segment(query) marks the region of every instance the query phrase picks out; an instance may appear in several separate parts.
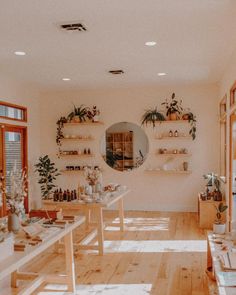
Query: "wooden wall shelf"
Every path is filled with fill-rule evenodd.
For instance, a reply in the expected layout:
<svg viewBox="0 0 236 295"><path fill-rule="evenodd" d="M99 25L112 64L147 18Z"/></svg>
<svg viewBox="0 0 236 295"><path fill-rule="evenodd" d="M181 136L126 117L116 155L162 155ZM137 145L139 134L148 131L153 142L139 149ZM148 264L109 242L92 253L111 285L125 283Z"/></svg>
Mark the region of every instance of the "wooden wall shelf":
<svg viewBox="0 0 236 295"><path fill-rule="evenodd" d="M64 142L69 141L79 141L83 142L92 141L95 139L93 138L89 138L85 139L79 138L61 138L61 141L66 141Z"/></svg>
<svg viewBox="0 0 236 295"><path fill-rule="evenodd" d="M160 153L155 154L158 156L166 156L179 157L183 156L184 157L189 157L193 155L189 153L183 154L185 153L180 154L182 153L175 153L177 154L173 153L164 153L162 154Z"/></svg>
<svg viewBox="0 0 236 295"><path fill-rule="evenodd" d="M74 126L76 125L81 126L85 126L87 125L92 126L96 126L103 125L104 123L100 121L98 122L82 122L84 123L76 122L72 122L64 123L64 126Z"/></svg>
<svg viewBox="0 0 236 295"><path fill-rule="evenodd" d="M171 139L169 140L173 139L171 140L176 139L183 139L181 140L188 139L188 140L193 138L190 136L163 136L159 138L157 137L154 138L157 140L162 140Z"/></svg>
<svg viewBox="0 0 236 295"><path fill-rule="evenodd" d="M81 158L94 157L94 154L83 154L79 155L77 154L67 155L61 154L60 153L59 158L66 157L64 158L69 157L77 157Z"/></svg>
<svg viewBox="0 0 236 295"><path fill-rule="evenodd" d="M63 169L59 171L62 173L74 174L79 173L84 173L84 170L69 170Z"/></svg>
<svg viewBox="0 0 236 295"><path fill-rule="evenodd" d="M189 123L188 120L163 120L165 121L160 121L160 123Z"/></svg>
<svg viewBox="0 0 236 295"><path fill-rule="evenodd" d="M189 171L177 170L158 170L152 169L154 170L146 169L145 172L152 173L167 174L185 174L187 175L192 173L192 171L188 170Z"/></svg>

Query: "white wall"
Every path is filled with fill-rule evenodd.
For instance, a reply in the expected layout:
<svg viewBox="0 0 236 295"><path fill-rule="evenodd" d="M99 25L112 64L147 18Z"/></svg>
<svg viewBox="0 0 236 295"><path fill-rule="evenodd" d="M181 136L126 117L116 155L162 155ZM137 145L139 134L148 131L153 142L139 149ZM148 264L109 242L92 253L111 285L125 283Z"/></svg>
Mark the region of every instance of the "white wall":
<svg viewBox="0 0 236 295"><path fill-rule="evenodd" d="M131 190L125 201L125 209L180 211L197 211L197 193L204 189L203 174L210 171L219 171L219 135L217 114L218 110L217 100L218 92L216 85L185 85L179 86L135 88L123 89L108 89L59 92L44 93L41 97L40 102L41 112L40 116L41 142L41 154L47 154L55 160L58 167L63 168L68 162L56 158L57 146L55 141L56 133L56 122L60 117L68 114L73 107L72 103L78 105L83 104L91 106L95 103L101 111L101 118L105 125L98 127L79 127L78 134L83 132L93 134L97 140L91 146L96 155L93 163L103 167L104 183L113 182L127 184ZM170 97L173 91L177 97L182 98L184 107L190 107L192 111L197 117L197 137L195 141L174 142L173 146L178 148L185 147L191 152L190 167L194 172L190 175L161 175L148 173L143 170L149 165L159 165L159 160L155 153L156 149L165 143L154 140L155 132L151 127L145 128L149 139L150 150L147 162L137 170L130 172L119 172L112 169L104 163L99 151L100 141L106 128L117 122L126 121L140 124L141 117L145 110L151 107L159 106L164 99ZM80 176L60 176L59 183L65 188L67 186L76 188L79 182L84 182ZM69 162L84 165L86 161L76 161L72 160ZM84 131L80 128L89 128ZM172 129L177 129L175 124ZM168 145L172 145L169 141Z"/></svg>
<svg viewBox="0 0 236 295"><path fill-rule="evenodd" d="M34 168L33 166L37 160L40 154L40 138L39 127L40 129L39 120L39 103L38 99L39 97L37 89L34 88L21 82L13 81L12 77L8 77L4 74L2 77L0 73L0 100L15 104L20 105L27 107L28 113L28 123L18 123L16 124L27 126L28 134L28 156L29 178L29 207L38 205L36 204L40 199L39 190L36 182L36 176L33 172ZM11 120L6 120L0 119L0 122L4 123L13 124L17 123Z"/></svg>

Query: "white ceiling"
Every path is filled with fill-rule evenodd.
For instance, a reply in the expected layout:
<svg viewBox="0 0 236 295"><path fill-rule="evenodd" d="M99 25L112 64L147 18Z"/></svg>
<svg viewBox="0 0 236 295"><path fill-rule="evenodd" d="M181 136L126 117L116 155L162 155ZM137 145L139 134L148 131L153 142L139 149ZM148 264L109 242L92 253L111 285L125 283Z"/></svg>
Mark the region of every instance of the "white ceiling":
<svg viewBox="0 0 236 295"><path fill-rule="evenodd" d="M136 84L198 82L215 82L219 80L233 52L236 48L236 0L23 0L2 0L0 8L0 71L36 85L41 89L55 88L60 89L74 87L104 87ZM71 22L80 21L88 28L87 32L81 32L68 33L60 31L58 24ZM113 76L107 73L109 69L123 69L125 74L121 76ZM15 50L22 50L27 52L27 56L19 57L14 55ZM144 42L154 40L158 43L155 47L146 47ZM168 72L166 77L158 77L157 72ZM62 81L62 77L70 77L72 81L66 82Z"/></svg>

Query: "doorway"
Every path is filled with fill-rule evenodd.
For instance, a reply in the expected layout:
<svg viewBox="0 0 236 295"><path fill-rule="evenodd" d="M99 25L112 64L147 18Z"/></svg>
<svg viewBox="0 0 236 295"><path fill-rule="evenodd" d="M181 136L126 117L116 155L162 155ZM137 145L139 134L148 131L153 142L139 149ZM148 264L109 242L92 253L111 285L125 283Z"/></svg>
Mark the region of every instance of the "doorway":
<svg viewBox="0 0 236 295"><path fill-rule="evenodd" d="M2 205L0 208L0 216L5 216L7 213L6 195L10 193L11 187L10 175L9 175L15 165L19 169L27 169L27 127L23 126L18 126L5 124L1 124L0 133L0 175L3 179L3 186L5 191L2 195ZM28 212L28 195L25 199L24 204L26 212Z"/></svg>

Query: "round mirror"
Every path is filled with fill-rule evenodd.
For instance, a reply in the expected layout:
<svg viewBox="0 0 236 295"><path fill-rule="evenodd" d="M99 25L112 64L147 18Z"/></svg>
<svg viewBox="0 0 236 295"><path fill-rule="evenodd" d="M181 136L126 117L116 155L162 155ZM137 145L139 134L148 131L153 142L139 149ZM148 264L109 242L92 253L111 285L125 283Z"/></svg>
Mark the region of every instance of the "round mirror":
<svg viewBox="0 0 236 295"><path fill-rule="evenodd" d="M139 167L143 164L147 156L148 152L148 139L145 133L141 127L133 123L125 122L121 122L113 125L107 129L102 139L101 148L101 152L104 159L107 164L114 169L120 171L129 171Z"/></svg>

